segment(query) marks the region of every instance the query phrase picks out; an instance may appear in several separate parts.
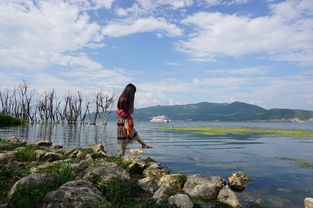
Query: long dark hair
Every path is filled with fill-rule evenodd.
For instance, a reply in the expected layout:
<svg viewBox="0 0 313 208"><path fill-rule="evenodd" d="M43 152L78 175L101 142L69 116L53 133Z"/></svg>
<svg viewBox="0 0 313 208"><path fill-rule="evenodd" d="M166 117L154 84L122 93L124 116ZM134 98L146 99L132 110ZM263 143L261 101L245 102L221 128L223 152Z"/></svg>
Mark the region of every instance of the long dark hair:
<svg viewBox="0 0 313 208"><path fill-rule="evenodd" d="M134 107L134 101L136 89L136 87L132 84L131 83L127 85L124 90L120 96L118 100L117 107L118 109L122 109L127 113L133 113Z"/></svg>

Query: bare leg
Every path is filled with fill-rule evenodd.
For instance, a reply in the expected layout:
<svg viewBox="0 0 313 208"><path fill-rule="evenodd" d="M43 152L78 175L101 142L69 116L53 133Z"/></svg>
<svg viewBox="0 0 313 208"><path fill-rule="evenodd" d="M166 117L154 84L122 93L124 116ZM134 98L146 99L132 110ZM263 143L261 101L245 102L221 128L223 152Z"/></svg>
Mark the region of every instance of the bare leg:
<svg viewBox="0 0 313 208"><path fill-rule="evenodd" d="M125 154L127 146L127 142L122 142L121 145L121 154L120 154L122 157L126 155Z"/></svg>
<svg viewBox="0 0 313 208"><path fill-rule="evenodd" d="M138 133L134 139L140 143L142 147L143 148L150 148L152 147L148 145L139 137Z"/></svg>

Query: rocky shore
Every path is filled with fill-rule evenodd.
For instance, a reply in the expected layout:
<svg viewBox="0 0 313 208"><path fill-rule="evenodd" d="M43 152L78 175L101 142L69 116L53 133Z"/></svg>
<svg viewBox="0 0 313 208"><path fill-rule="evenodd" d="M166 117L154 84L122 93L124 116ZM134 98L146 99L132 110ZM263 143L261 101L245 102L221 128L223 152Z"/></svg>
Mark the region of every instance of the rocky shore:
<svg viewBox="0 0 313 208"><path fill-rule="evenodd" d="M39 207L43 208L66 207L93 207L109 207L164 208L169 207L186 208L199 207L206 208L229 207L238 208L243 207L236 195L236 191L243 191L246 183L251 180L242 172L232 174L227 180L218 176L203 177L199 175L169 174L171 172L151 158L141 158L133 156L123 158L107 155L102 145L96 144L89 148L80 148L64 149L58 145L52 145L51 142L41 141L36 144L27 144L23 140L12 137L0 140L0 207Z"/></svg>

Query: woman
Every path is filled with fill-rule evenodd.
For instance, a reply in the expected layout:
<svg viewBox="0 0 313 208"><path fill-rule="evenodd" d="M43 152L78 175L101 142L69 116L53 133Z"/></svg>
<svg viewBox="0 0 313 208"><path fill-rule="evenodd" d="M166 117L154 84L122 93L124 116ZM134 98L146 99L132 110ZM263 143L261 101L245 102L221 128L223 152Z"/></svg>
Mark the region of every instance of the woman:
<svg viewBox="0 0 313 208"><path fill-rule="evenodd" d="M118 142L121 146L121 156L124 156L127 146L128 143L132 143L135 140L139 142L142 146L142 148L151 148L151 146L147 145L139 136L134 128L134 122L132 117L131 116L134 110L134 100L135 96L136 88L133 84L128 84L125 88L123 92L120 96L118 100L117 107L117 138Z"/></svg>

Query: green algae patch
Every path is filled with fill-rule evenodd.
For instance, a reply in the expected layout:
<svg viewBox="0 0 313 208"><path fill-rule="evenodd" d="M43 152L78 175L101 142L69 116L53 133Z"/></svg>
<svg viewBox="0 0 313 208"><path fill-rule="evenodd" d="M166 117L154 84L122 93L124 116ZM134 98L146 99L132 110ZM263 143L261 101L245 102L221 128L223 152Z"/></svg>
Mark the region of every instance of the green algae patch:
<svg viewBox="0 0 313 208"><path fill-rule="evenodd" d="M303 161L299 159L294 158L282 157L278 159L290 161L297 163L299 167L304 168L306 168L313 169L313 164Z"/></svg>
<svg viewBox="0 0 313 208"><path fill-rule="evenodd" d="M164 130L183 131L189 131L197 134L208 135L236 135L253 134L257 135L278 136L290 137L299 138L313 138L313 130L301 130L281 129L261 128L239 127L161 127L159 128Z"/></svg>

